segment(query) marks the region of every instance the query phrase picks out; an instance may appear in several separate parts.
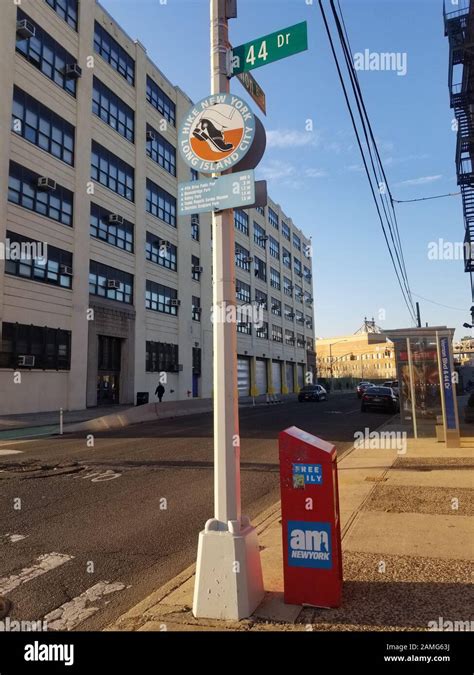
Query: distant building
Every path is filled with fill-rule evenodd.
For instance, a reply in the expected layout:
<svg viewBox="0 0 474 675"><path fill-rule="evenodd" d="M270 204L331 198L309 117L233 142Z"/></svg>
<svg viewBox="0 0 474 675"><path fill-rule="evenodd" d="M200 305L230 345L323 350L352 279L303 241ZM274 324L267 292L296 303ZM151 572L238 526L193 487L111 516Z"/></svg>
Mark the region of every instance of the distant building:
<svg viewBox="0 0 474 675"><path fill-rule="evenodd" d="M318 379L337 379L368 380L372 381L396 379L396 369L394 345L376 325L374 321L365 320L362 328L354 334L316 339L316 362Z"/></svg>

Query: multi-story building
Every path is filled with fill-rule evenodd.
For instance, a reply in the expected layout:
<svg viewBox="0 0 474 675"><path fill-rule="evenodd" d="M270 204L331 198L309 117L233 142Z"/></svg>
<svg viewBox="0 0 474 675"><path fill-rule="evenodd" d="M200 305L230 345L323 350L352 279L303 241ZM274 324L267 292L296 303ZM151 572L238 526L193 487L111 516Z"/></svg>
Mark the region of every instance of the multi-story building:
<svg viewBox="0 0 474 675"><path fill-rule="evenodd" d="M451 106L454 110L457 133L456 154L456 167L458 183L462 195L464 222L464 254L465 272L470 273L472 300L474 301L474 156L474 121L473 116L474 94L474 54L472 48L474 32L474 2L470 0L458 0L444 4L444 15L445 33L449 41L449 57L448 80Z"/></svg>
<svg viewBox="0 0 474 675"><path fill-rule="evenodd" d="M21 4L3 3L0 31L0 87L3 103L0 110L0 239L6 260L0 260L0 302L1 336L0 361L1 413L83 408L106 402L133 404L139 392L152 396L162 374L166 373L166 400L212 396L212 242L209 216L177 217L177 183L200 177L183 163L177 150L177 128L193 102L163 75L138 41L133 41L95 0L22 0ZM237 303L259 306L258 323L241 321L238 326L239 393L248 394L297 391L306 371L314 367L311 243L271 199L265 209L235 210Z"/></svg>

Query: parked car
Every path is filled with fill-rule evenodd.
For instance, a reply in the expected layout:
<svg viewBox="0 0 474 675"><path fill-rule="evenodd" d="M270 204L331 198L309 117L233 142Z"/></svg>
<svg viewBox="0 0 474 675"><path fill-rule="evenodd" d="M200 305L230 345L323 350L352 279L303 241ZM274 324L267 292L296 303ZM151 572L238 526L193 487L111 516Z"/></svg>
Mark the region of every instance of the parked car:
<svg viewBox="0 0 474 675"><path fill-rule="evenodd" d="M361 381L357 386L356 390L357 392L357 398L361 398L366 388L373 386L374 386L373 383L366 381Z"/></svg>
<svg viewBox="0 0 474 675"><path fill-rule="evenodd" d="M373 386L366 389L362 395L361 412L365 412L370 409L383 409L389 412L396 413L399 409L399 401L392 388L386 387Z"/></svg>
<svg viewBox="0 0 474 675"><path fill-rule="evenodd" d="M328 397L326 389L320 385L305 385L300 391L298 395L298 402L312 401L316 401L327 400Z"/></svg>
<svg viewBox="0 0 474 675"><path fill-rule="evenodd" d="M382 386L392 388L396 396L399 397L399 385L398 380L394 380L392 381L388 381L384 382Z"/></svg>

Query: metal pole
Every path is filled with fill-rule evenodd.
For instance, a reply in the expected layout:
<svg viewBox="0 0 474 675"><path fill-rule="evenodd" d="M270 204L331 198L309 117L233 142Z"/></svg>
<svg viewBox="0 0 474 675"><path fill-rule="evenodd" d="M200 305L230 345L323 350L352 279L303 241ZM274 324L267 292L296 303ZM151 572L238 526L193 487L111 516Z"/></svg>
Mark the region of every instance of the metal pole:
<svg viewBox="0 0 474 675"><path fill-rule="evenodd" d="M417 321L417 325L420 329L421 327L421 319L419 302L416 302L416 307Z"/></svg>
<svg viewBox="0 0 474 675"><path fill-rule="evenodd" d="M406 337L407 343L407 350L409 369L410 385L412 408L413 426L414 434L414 438L418 438L417 427L416 409L415 394L414 378L412 356L411 350L410 339Z"/></svg>
<svg viewBox="0 0 474 675"><path fill-rule="evenodd" d="M61 406L60 411L60 432L59 430L60 435L63 435L63 409Z"/></svg>
<svg viewBox="0 0 474 675"><path fill-rule="evenodd" d="M228 209L212 214L213 256L213 297L214 315L220 318L213 323L213 346L214 350L213 369L214 415L214 490L215 518L223 524L223 529L227 529L227 521L240 521L241 513L240 472L240 447L237 381L237 335L235 322L225 322L226 307L236 305L235 284L235 240L233 218L233 210ZM229 48L228 31L228 23L225 10L225 0L211 0L211 94L226 93L230 91L229 80L227 76L226 57Z"/></svg>

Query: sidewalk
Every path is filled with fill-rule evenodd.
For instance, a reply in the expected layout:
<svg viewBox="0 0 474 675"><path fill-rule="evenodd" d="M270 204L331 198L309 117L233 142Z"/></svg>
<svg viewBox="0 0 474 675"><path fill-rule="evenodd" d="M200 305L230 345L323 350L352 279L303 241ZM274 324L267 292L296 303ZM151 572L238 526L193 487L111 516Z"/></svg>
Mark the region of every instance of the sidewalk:
<svg viewBox="0 0 474 675"><path fill-rule="evenodd" d="M259 537L266 594L263 602L250 619L237 622L195 619L191 611L194 580L194 564L117 620L108 630L156 631L229 630L259 631L264 630L357 630L361 631L406 630L428 630L430 621L442 627L444 621L474 621L472 597L471 568L474 551L474 500L473 496L474 438L464 438L460 449L449 449L432 439L409 439L406 454L397 454L397 450L353 448L338 462L344 573L343 606L338 609L319 609L284 604L280 512L278 503L255 521ZM397 427L386 425L382 431L397 431Z"/></svg>

